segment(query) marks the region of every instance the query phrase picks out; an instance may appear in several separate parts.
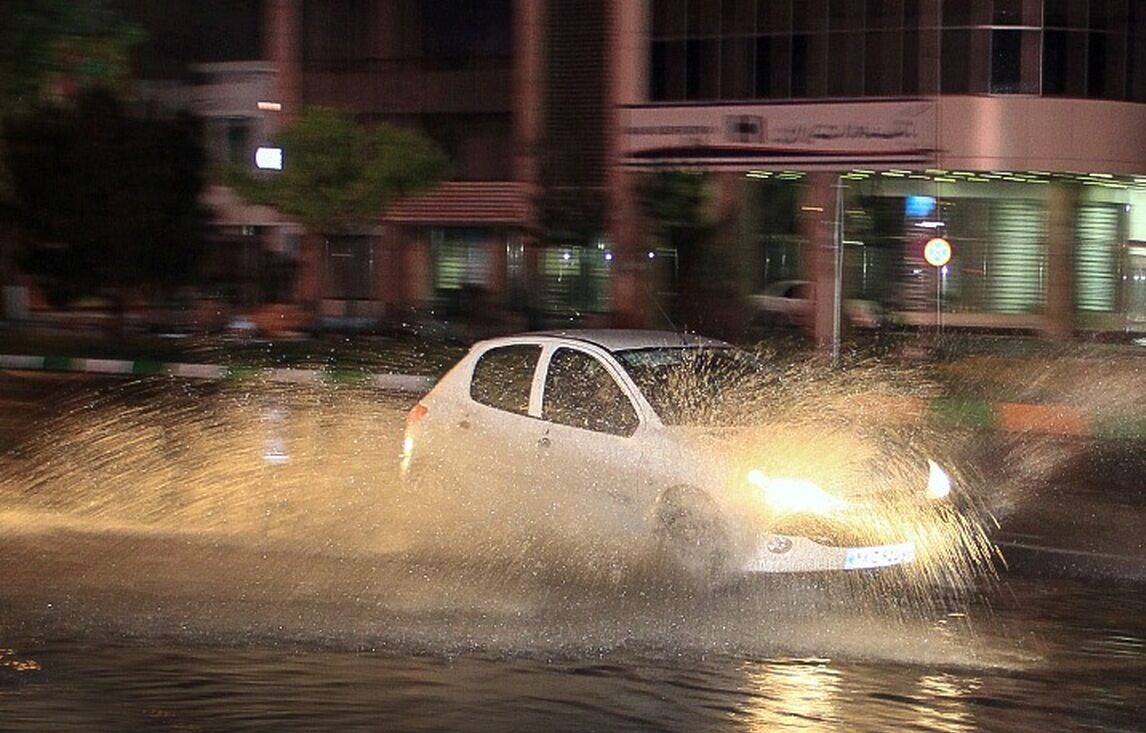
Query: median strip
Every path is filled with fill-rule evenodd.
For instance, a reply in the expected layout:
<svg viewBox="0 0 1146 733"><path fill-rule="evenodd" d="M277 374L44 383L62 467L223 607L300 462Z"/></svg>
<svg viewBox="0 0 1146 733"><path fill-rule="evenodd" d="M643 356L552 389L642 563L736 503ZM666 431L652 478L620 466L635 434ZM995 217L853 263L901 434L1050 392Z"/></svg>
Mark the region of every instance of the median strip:
<svg viewBox="0 0 1146 733"><path fill-rule="evenodd" d="M24 371L64 371L117 376L166 376L201 380L248 379L293 384L368 384L383 390L420 393L427 391L434 381L432 377L412 374L371 374L364 371L297 368L293 367L265 368L239 366L235 367L195 363L169 363L107 359L52 357L25 355L0 354L0 369Z"/></svg>

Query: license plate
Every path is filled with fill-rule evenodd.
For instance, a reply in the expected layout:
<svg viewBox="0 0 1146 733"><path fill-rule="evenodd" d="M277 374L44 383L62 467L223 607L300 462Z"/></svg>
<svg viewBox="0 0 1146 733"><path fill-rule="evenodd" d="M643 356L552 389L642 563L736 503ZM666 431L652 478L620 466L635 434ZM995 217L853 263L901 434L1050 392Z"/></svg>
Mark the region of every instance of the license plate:
<svg viewBox="0 0 1146 733"><path fill-rule="evenodd" d="M848 570L882 567L908 563L915 559L915 548L914 543L909 542L904 544L853 548L848 549L845 557L844 568Z"/></svg>

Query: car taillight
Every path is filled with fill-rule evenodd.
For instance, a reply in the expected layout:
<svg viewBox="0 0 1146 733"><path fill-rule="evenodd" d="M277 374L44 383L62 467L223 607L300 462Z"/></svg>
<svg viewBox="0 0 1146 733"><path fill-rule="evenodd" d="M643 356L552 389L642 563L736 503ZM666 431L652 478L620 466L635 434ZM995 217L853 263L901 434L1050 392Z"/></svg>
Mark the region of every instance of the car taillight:
<svg viewBox="0 0 1146 733"><path fill-rule="evenodd" d="M407 413L406 420L406 425L409 426L414 424L421 420L428 413L428 409L423 403L418 403Z"/></svg>

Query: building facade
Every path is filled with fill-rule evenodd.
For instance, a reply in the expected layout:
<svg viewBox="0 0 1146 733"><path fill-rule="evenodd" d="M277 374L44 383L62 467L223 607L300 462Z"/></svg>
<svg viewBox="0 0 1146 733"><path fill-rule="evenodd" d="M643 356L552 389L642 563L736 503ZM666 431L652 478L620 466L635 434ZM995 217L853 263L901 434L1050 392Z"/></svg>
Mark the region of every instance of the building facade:
<svg viewBox="0 0 1146 733"><path fill-rule="evenodd" d="M534 324L570 316L627 325L685 325L736 334L751 317L748 297L779 281L808 280L819 295L809 327L824 342L834 327L831 293L875 302L902 323L1033 330L1046 335L1146 329L1146 3L1136 0L486 0L446 4L427 0L267 0L267 54L277 71L277 99L285 116L309 103L341 107L364 120L419 126L455 158L457 179L388 211L376 228L320 254L320 275L307 296L329 317L423 306L468 308L477 298L499 314ZM697 176L703 195L697 241L673 235L647 200L650 182L682 171ZM924 261L923 245L934 238L950 242L951 260L938 267Z"/></svg>

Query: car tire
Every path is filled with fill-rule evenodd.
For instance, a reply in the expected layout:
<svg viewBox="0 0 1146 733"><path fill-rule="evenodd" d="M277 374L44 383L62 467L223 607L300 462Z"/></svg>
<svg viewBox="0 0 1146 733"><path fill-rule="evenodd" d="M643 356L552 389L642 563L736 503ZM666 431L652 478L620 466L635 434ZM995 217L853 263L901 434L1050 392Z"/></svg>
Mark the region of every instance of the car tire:
<svg viewBox="0 0 1146 733"><path fill-rule="evenodd" d="M728 530L713 501L704 491L691 487L675 487L665 491L658 498L654 508L653 531L658 554L676 570L683 572L692 579L715 584L724 583L729 573Z"/></svg>

